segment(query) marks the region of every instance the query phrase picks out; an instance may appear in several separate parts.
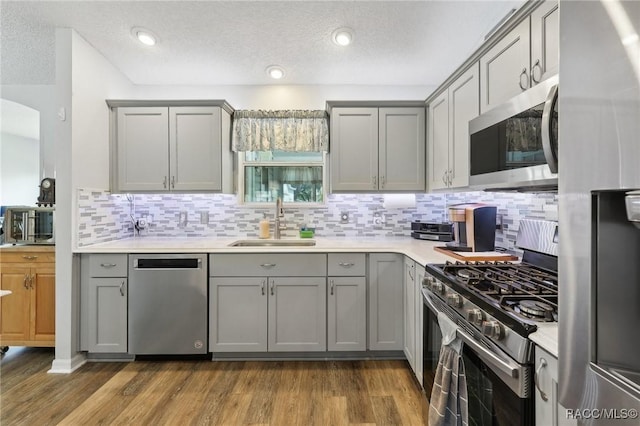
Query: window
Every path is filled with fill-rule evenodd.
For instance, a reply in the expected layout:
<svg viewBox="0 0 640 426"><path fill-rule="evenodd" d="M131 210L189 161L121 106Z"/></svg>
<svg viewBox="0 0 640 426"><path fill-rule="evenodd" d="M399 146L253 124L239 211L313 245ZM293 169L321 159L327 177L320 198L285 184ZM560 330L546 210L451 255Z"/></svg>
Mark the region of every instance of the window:
<svg viewBox="0 0 640 426"><path fill-rule="evenodd" d="M302 205L323 203L325 198L325 152L296 152L272 150L274 151L252 151L239 153L240 173L239 179L241 203L274 203L279 196L286 203L294 203Z"/></svg>

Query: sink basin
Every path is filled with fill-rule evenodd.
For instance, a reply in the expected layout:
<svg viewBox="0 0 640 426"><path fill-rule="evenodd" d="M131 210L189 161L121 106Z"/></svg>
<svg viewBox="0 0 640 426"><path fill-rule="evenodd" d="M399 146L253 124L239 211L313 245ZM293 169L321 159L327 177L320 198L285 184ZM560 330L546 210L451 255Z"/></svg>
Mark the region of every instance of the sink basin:
<svg viewBox="0 0 640 426"><path fill-rule="evenodd" d="M282 240L266 239L264 240L238 240L228 245L231 247L302 247L315 246L317 241L313 240L288 240L284 239Z"/></svg>

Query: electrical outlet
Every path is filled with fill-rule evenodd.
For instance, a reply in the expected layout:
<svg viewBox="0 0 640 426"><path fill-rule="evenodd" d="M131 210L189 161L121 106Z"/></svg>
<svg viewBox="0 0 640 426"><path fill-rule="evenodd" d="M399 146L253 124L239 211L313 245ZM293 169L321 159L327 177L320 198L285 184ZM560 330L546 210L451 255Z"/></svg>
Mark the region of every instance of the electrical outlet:
<svg viewBox="0 0 640 426"><path fill-rule="evenodd" d="M209 212L207 211L200 211L200 224L208 224L209 222Z"/></svg>
<svg viewBox="0 0 640 426"><path fill-rule="evenodd" d="M349 212L345 211L342 211L340 214L340 223L344 224L349 223Z"/></svg>
<svg viewBox="0 0 640 426"><path fill-rule="evenodd" d="M378 212L374 212L373 215L372 220L374 227L380 227L385 224L385 217L384 213Z"/></svg>

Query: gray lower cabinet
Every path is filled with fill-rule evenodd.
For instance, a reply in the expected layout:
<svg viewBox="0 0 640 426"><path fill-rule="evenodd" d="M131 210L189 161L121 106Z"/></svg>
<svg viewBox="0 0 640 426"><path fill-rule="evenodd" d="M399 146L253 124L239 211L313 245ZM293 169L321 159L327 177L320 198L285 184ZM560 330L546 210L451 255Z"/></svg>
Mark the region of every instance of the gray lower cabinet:
<svg viewBox="0 0 640 426"><path fill-rule="evenodd" d="M90 254L81 256L81 293L82 303L81 314L82 318L81 329L81 349L93 353L127 353L127 304L128 298L127 283L127 254Z"/></svg>
<svg viewBox="0 0 640 426"><path fill-rule="evenodd" d="M416 280L415 271L415 263L410 257L404 257L404 264L403 297L404 328L403 326L404 353L414 373L416 372L416 327L415 284Z"/></svg>
<svg viewBox="0 0 640 426"><path fill-rule="evenodd" d="M366 255L362 253L328 253L328 268L327 325L327 347L329 351L365 351L367 347L366 343L367 335L366 284Z"/></svg>
<svg viewBox="0 0 640 426"><path fill-rule="evenodd" d="M370 253L369 258L369 319L369 350L403 350L403 278L404 256L396 253Z"/></svg>
<svg viewBox="0 0 640 426"><path fill-rule="evenodd" d="M415 335L416 348L415 359L415 375L419 383L423 386L423 374L424 368L423 361L423 324L424 320L423 315L423 305L422 286L422 282L425 276L425 268L417 263L416 264L415 303L415 316L416 320Z"/></svg>
<svg viewBox="0 0 640 426"><path fill-rule="evenodd" d="M209 335L209 349L213 352L303 352L326 351L327 345L326 332L327 304L326 269L327 271L326 254L291 254L258 253L254 254L214 254L210 256Z"/></svg>

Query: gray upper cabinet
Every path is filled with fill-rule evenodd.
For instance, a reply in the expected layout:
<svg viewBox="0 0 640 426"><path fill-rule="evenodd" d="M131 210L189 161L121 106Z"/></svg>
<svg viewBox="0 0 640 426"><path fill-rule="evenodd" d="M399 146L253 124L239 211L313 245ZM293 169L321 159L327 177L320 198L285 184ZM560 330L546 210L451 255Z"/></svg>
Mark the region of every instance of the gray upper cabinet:
<svg viewBox="0 0 640 426"><path fill-rule="evenodd" d="M371 253L369 257L369 344L369 350L403 350L403 324L404 320L403 309L403 279L404 255L392 253Z"/></svg>
<svg viewBox="0 0 640 426"><path fill-rule="evenodd" d="M479 115L479 64L474 64L436 98L428 105L428 165L427 170L429 190L466 187L469 183L469 121Z"/></svg>
<svg viewBox="0 0 640 426"><path fill-rule="evenodd" d="M557 0L547 0L541 4L490 49L480 58L481 100L480 111L484 113L543 80L557 73L558 65L558 47L559 43L558 10Z"/></svg>
<svg viewBox="0 0 640 426"><path fill-rule="evenodd" d="M228 108L210 105L194 106L153 106L153 101L146 101L144 106L122 106L134 104L137 101L107 101L112 108L112 134L116 136L112 143L112 192L233 192L233 155L230 149L230 132L231 120Z"/></svg>
<svg viewBox="0 0 640 426"><path fill-rule="evenodd" d="M530 17L531 21L531 80L534 85L558 73L559 55L559 13L557 0L547 0L531 13Z"/></svg>
<svg viewBox="0 0 640 426"><path fill-rule="evenodd" d="M381 191L389 192L398 191L425 191L425 111L423 106L402 107L398 106L372 107L340 107L331 108L330 141L331 192L358 191L362 192Z"/></svg>

